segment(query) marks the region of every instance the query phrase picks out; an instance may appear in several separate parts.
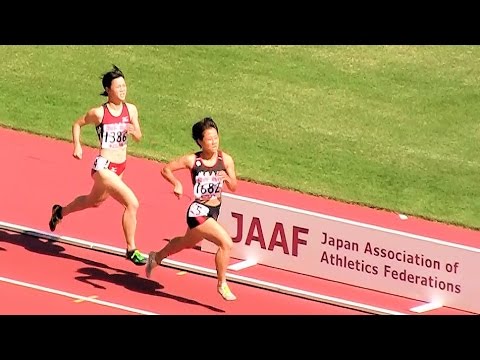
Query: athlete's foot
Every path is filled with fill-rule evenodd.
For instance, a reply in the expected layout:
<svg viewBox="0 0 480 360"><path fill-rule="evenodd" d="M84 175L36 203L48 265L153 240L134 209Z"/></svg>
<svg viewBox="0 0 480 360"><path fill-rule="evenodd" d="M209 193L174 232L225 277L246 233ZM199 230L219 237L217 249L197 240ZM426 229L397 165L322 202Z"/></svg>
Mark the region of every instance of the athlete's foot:
<svg viewBox="0 0 480 360"><path fill-rule="evenodd" d="M226 283L223 283L217 287L217 289L219 293L224 299L228 301L232 301L237 299L235 295L233 294Z"/></svg>
<svg viewBox="0 0 480 360"><path fill-rule="evenodd" d="M126 258L136 265L141 266L141 265L145 265L147 262L147 258L143 256L141 252L139 250L135 249L133 250L127 250L126 253Z"/></svg>
<svg viewBox="0 0 480 360"><path fill-rule="evenodd" d="M55 231L56 227L61 221L63 217L62 214L62 208L60 205L56 204L54 206L53 204L51 218L49 222L49 227L51 231Z"/></svg>
<svg viewBox="0 0 480 360"><path fill-rule="evenodd" d="M153 251L151 252L150 252L148 257L147 262L145 269L146 277L149 278L151 277L151 274L154 268L158 265L155 259L156 254L157 253Z"/></svg>

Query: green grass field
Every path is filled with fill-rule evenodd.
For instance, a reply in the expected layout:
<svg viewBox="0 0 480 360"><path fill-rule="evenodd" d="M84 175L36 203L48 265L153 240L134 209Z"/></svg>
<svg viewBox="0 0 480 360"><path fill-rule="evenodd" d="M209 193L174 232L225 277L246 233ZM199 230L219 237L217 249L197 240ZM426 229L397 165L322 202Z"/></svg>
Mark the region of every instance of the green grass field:
<svg viewBox="0 0 480 360"><path fill-rule="evenodd" d="M477 145L480 134L480 47L475 46L0 46L2 62L0 101L0 125L71 141L71 123L91 107L104 101L100 77L114 63L125 72L128 88L128 100L138 105L144 140L130 146L131 154L165 161L197 148L190 136L191 124L202 117L211 115L219 124L223 148L234 156L239 178L296 190L340 200L400 212L480 230L480 170ZM93 127L85 127L82 134L85 145L97 146Z"/></svg>

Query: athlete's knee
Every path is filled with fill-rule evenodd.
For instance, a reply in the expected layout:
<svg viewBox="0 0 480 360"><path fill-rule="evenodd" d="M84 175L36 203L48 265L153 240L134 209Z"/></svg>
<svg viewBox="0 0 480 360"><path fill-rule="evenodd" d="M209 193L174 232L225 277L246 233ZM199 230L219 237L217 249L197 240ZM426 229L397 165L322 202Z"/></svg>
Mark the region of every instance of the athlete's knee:
<svg viewBox="0 0 480 360"><path fill-rule="evenodd" d="M128 201L126 207L129 211L136 212L138 211L140 205L138 199L135 197L134 197Z"/></svg>
<svg viewBox="0 0 480 360"><path fill-rule="evenodd" d="M223 250L230 251L231 251L233 247L233 243L232 239L228 236L221 238L220 246Z"/></svg>

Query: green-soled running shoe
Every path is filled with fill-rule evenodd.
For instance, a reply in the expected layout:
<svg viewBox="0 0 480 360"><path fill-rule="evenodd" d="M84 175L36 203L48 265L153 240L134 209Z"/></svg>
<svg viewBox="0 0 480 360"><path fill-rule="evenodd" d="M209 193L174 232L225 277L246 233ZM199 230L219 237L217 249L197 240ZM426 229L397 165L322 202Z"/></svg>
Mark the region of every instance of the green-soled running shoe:
<svg viewBox="0 0 480 360"><path fill-rule="evenodd" d="M145 265L147 262L147 258L142 255L142 254L139 250L136 249L129 251L127 249L126 254L126 258L136 265L139 266Z"/></svg>

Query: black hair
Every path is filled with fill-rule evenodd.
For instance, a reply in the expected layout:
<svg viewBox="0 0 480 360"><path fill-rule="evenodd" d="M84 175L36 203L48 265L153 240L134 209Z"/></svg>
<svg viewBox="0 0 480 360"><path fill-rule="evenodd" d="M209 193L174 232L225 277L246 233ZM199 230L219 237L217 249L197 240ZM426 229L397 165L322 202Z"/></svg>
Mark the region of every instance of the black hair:
<svg viewBox="0 0 480 360"><path fill-rule="evenodd" d="M104 90L100 95L104 96L108 96L106 89L111 87L111 84L114 79L121 77L125 78L124 74L123 73L117 66L113 64L113 68L109 71L103 74L101 77Z"/></svg>
<svg viewBox="0 0 480 360"><path fill-rule="evenodd" d="M192 127L192 137L195 142L196 142L199 147L201 145L197 142L200 140L203 140L203 135L205 130L212 128L216 129L216 130L218 134L218 129L217 125L213 119L209 117L206 117L201 120L195 123Z"/></svg>

